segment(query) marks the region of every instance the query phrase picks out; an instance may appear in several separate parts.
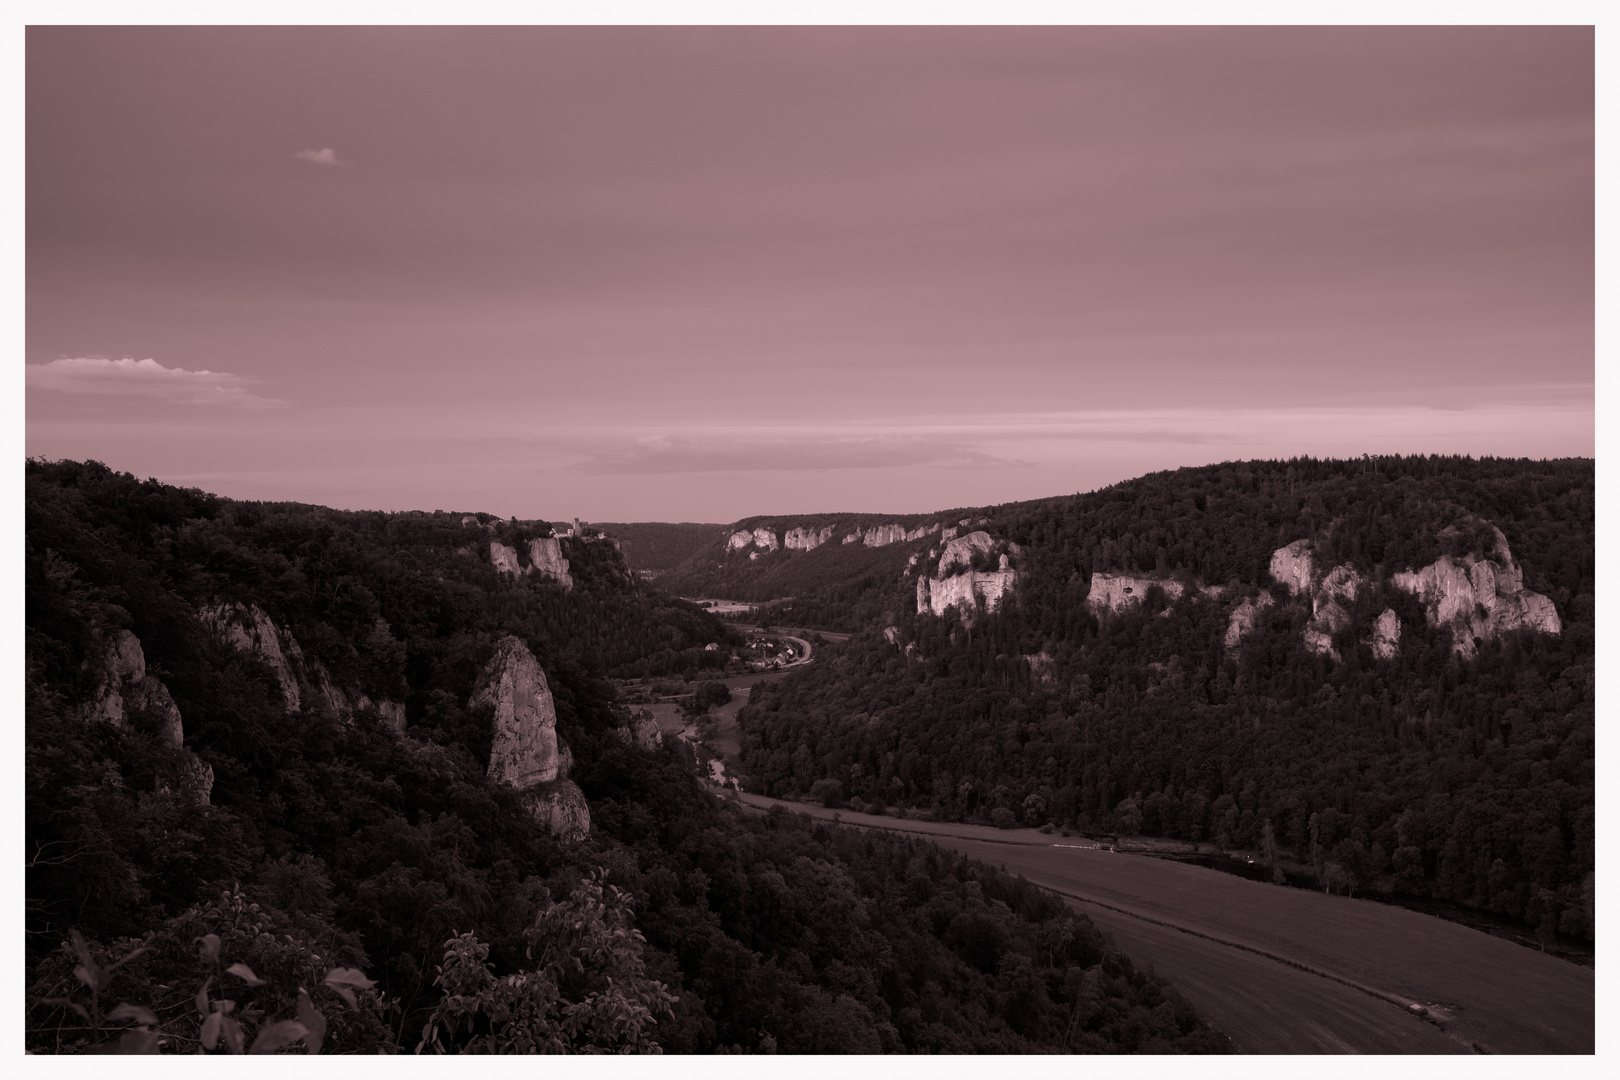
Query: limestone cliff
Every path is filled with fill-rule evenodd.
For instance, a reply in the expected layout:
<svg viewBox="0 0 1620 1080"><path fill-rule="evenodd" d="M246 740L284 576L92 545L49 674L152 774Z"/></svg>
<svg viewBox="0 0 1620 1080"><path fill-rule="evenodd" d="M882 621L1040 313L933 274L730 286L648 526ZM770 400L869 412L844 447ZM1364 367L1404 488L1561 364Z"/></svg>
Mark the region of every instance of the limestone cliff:
<svg viewBox="0 0 1620 1080"><path fill-rule="evenodd" d="M1335 568L1326 575L1318 586L1311 588L1308 581L1302 592L1310 592L1313 605L1313 618L1303 632L1303 641L1308 650L1321 655L1328 655L1336 661L1343 659L1332 646L1332 636L1351 626L1352 619L1346 605L1352 603L1363 582L1353 567L1346 564ZM1310 557L1306 555L1306 566L1308 570Z"/></svg>
<svg viewBox="0 0 1620 1080"><path fill-rule="evenodd" d="M519 562L516 550L509 546L498 541L489 541L490 560L497 572L519 576L523 572Z"/></svg>
<svg viewBox="0 0 1620 1080"><path fill-rule="evenodd" d="M119 629L108 640L95 668L96 686L89 701L80 707L80 715L86 722L106 722L123 730L145 734L173 753L173 763L159 782L160 789L176 788L186 798L200 804L209 803L213 781L212 769L184 746L182 716L163 682L147 674L144 651L138 638L127 630Z"/></svg>
<svg viewBox="0 0 1620 1080"><path fill-rule="evenodd" d="M1523 572L1513 559L1504 535L1493 527L1495 544L1485 559L1471 553L1462 559L1445 556L1418 570L1409 570L1393 575L1392 585L1421 598L1430 627L1449 627L1453 635L1453 650L1466 657L1476 656L1478 640L1490 640L1512 630L1528 629L1551 634L1561 634L1561 622L1551 599L1523 588Z"/></svg>
<svg viewBox="0 0 1620 1080"><path fill-rule="evenodd" d="M871 527L863 531L857 530L844 538L844 543L851 543L859 540L867 547L881 547L896 543L914 541L941 530L941 524L924 525L908 531L903 525L897 523Z"/></svg>
<svg viewBox="0 0 1620 1080"><path fill-rule="evenodd" d="M976 553L988 553L994 549L996 541L986 532L976 531L963 536L950 538L939 557L937 575L943 577L950 574L956 567L968 568L971 564L973 557Z"/></svg>
<svg viewBox="0 0 1620 1080"><path fill-rule="evenodd" d="M1005 594L1013 588L1017 580L1017 571L1007 568L984 572L970 571L941 578L919 577L917 587L918 614L926 612L942 616L952 607L958 607L968 619L982 601L986 611L994 611Z"/></svg>
<svg viewBox="0 0 1620 1080"><path fill-rule="evenodd" d="M1392 659L1397 653L1401 632L1401 626L1398 616L1392 609L1386 608L1375 622L1371 637L1368 642L1375 656L1379 659L1385 660Z"/></svg>
<svg viewBox="0 0 1620 1080"><path fill-rule="evenodd" d="M266 613L256 605L219 603L202 609L199 614L204 624L223 637L226 642L239 651L256 654L273 672L283 693L287 712L294 713L301 711L302 697L298 678L289 660L288 652L298 649L288 636L291 651L283 648L282 634Z"/></svg>
<svg viewBox="0 0 1620 1080"><path fill-rule="evenodd" d="M354 711L375 708L384 721L401 734L404 729L404 707L402 703L387 701L373 702L365 694L356 694L353 699L333 682L325 666L317 660L307 660L293 634L281 628L258 606L222 602L202 608L199 612L200 621L238 651L255 655L271 669L283 694L287 712L297 714L311 706L328 712L346 721L352 719Z"/></svg>
<svg viewBox="0 0 1620 1080"><path fill-rule="evenodd" d="M784 546L787 550L796 550L809 551L814 549L827 541L833 533L834 528L831 524L818 530L803 528L795 528L790 530L785 534L783 542Z"/></svg>
<svg viewBox="0 0 1620 1080"><path fill-rule="evenodd" d="M1274 552L1270 565L1270 573L1273 579L1285 585L1293 596L1310 592L1313 583L1314 571L1311 549L1311 541L1302 538Z"/></svg>
<svg viewBox="0 0 1620 1080"><path fill-rule="evenodd" d="M1231 612L1224 642L1227 649L1235 648L1257 623L1260 613L1273 605L1274 601L1269 593L1262 592L1256 597L1243 599Z"/></svg>
<svg viewBox="0 0 1620 1080"><path fill-rule="evenodd" d="M727 540L727 553L740 550L751 545L766 553L778 550L779 545L774 530L761 526L750 531L745 529L734 532Z"/></svg>
<svg viewBox="0 0 1620 1080"><path fill-rule="evenodd" d="M1329 599L1319 605L1312 620L1303 631L1303 641L1307 649L1318 654L1327 655L1337 661L1342 657L1332 645L1332 636L1348 628L1351 623L1351 614L1335 599Z"/></svg>
<svg viewBox="0 0 1620 1080"><path fill-rule="evenodd" d="M578 787L566 778L571 755L560 745L555 729L556 709L543 671L527 645L510 634L499 642L494 656L482 670L468 707L490 707L494 710L489 779L517 788L531 814L557 835L569 839L581 839L589 830L589 813Z"/></svg>
<svg viewBox="0 0 1620 1080"><path fill-rule="evenodd" d="M1184 584L1176 580L1097 572L1092 575L1086 601L1093 613L1104 611L1116 613L1126 608L1140 603L1150 587L1157 586L1164 590L1166 598L1173 601L1180 598L1185 590Z"/></svg>
<svg viewBox="0 0 1620 1080"><path fill-rule="evenodd" d="M530 542L529 554L532 570L542 577L558 583L566 590L571 590L574 584L569 572L569 562L562 557L560 540L554 536L534 539Z"/></svg>

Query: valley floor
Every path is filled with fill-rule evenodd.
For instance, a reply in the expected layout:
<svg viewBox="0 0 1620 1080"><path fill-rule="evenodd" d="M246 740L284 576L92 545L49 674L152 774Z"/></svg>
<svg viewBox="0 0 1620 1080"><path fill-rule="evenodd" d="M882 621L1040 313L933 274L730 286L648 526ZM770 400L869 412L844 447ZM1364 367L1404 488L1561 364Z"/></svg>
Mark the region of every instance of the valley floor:
<svg viewBox="0 0 1620 1080"><path fill-rule="evenodd" d="M744 804L761 809L774 805L842 823L918 833L1066 896L1139 963L1150 964L1246 1053L1593 1053L1595 1042L1595 971L1431 916L1380 903L1254 882L1193 865L1099 849L1090 842L1016 830L873 817L742 794Z"/></svg>

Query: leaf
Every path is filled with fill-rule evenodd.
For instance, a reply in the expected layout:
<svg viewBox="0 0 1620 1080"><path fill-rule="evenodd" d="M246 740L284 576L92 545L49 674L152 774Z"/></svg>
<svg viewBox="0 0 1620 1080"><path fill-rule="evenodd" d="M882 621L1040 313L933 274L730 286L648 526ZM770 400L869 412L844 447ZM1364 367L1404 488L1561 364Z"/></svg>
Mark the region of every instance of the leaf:
<svg viewBox="0 0 1620 1080"><path fill-rule="evenodd" d="M77 929L70 929L70 940L73 948L82 964L88 967L93 963L85 940Z"/></svg>
<svg viewBox="0 0 1620 1080"><path fill-rule="evenodd" d="M351 1009L357 1010L358 1006L356 998L352 990L345 986L335 986L330 987L345 1000Z"/></svg>
<svg viewBox="0 0 1620 1080"><path fill-rule="evenodd" d="M327 1026L324 1016L313 1004L307 992L300 988L297 1010L298 1019L309 1030L304 1040L311 1054L320 1054Z"/></svg>
<svg viewBox="0 0 1620 1080"><path fill-rule="evenodd" d="M114 971L126 963L133 960L149 951L148 947L144 945L138 947L111 965L108 971Z"/></svg>
<svg viewBox="0 0 1620 1080"><path fill-rule="evenodd" d="M109 980L107 973L97 965L92 963L87 966L81 965L75 967L74 974L83 983L91 989L98 992L106 987Z"/></svg>
<svg viewBox="0 0 1620 1080"><path fill-rule="evenodd" d="M250 986L258 986L265 985L265 981L257 977L250 967L242 963L234 963L226 969L227 973L235 975L240 978Z"/></svg>
<svg viewBox="0 0 1620 1080"><path fill-rule="evenodd" d="M206 1018L210 1014L209 1001L207 994L207 989L211 982L211 977L205 981L194 1000L196 1008L200 1017Z"/></svg>
<svg viewBox="0 0 1620 1080"><path fill-rule="evenodd" d="M221 1024L225 1015L216 1012L209 1015L202 1025L200 1036L200 1040L204 1048L210 1051L214 1050L218 1044L221 1031Z"/></svg>
<svg viewBox="0 0 1620 1080"><path fill-rule="evenodd" d="M158 1044L159 1038L158 1033L142 1029L133 1029L124 1034L118 1042L117 1054L157 1054L159 1050Z"/></svg>
<svg viewBox="0 0 1620 1080"><path fill-rule="evenodd" d="M81 1005L67 998L47 998L42 1000L42 1004L53 1005L68 1008L76 1013L82 1018L88 1021L89 1017L86 1009Z"/></svg>
<svg viewBox="0 0 1620 1080"><path fill-rule="evenodd" d="M276 1023L263 1028L251 1047L250 1054L266 1054L275 1053L307 1035L307 1028L301 1023L289 1020Z"/></svg>
<svg viewBox="0 0 1620 1080"><path fill-rule="evenodd" d="M224 1038L231 1053L241 1055L244 1051L244 1037L240 1025L234 1020L226 1016L222 1016L221 1025Z"/></svg>
<svg viewBox="0 0 1620 1080"><path fill-rule="evenodd" d="M325 984L334 988L340 985L344 985L362 989L369 989L376 985L374 981L366 977L363 972L352 968L335 968L330 970L324 980Z"/></svg>
<svg viewBox="0 0 1620 1080"><path fill-rule="evenodd" d="M203 956L208 963L217 964L219 959L220 949L220 939L218 935L210 933L194 940L203 944Z"/></svg>
<svg viewBox="0 0 1620 1080"><path fill-rule="evenodd" d="M141 1006L122 1003L107 1014L106 1019L112 1021L129 1018L146 1025L157 1025L159 1021L155 1014L149 1009Z"/></svg>

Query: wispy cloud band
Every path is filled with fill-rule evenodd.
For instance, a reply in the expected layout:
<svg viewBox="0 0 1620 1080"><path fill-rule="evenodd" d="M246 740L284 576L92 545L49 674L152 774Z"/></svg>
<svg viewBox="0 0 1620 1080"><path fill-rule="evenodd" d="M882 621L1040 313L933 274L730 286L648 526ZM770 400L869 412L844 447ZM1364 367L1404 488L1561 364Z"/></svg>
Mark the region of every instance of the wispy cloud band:
<svg viewBox="0 0 1620 1080"><path fill-rule="evenodd" d="M175 404L210 406L241 409L264 409L284 406L287 402L257 395L248 388L255 380L230 373L167 367L150 358L138 360L77 357L58 359L42 365L27 365L26 382L29 389L66 393L132 395L156 398Z"/></svg>

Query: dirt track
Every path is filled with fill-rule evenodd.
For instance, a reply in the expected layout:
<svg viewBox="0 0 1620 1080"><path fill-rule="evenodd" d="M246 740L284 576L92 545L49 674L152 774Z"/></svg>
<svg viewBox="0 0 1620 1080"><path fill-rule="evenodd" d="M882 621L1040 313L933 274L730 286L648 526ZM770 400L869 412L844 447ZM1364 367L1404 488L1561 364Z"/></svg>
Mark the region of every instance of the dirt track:
<svg viewBox="0 0 1620 1080"><path fill-rule="evenodd" d="M1247 1053L1593 1053L1595 1036L1594 971L1470 929L1398 907L1255 882L1184 863L1080 847L1080 842L1033 832L877 818L846 811L838 815L842 823L915 832L1064 894L1139 963L1150 964ZM832 819L834 811L785 802L786 809ZM756 809L777 801L743 796ZM1414 1003L1429 1011L1427 1020L1408 1009Z"/></svg>

